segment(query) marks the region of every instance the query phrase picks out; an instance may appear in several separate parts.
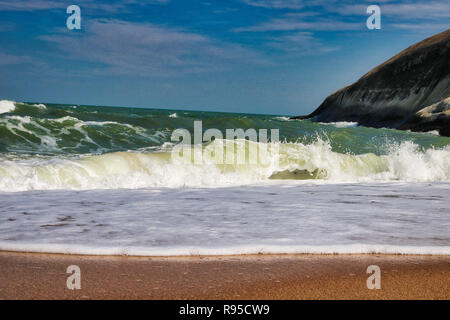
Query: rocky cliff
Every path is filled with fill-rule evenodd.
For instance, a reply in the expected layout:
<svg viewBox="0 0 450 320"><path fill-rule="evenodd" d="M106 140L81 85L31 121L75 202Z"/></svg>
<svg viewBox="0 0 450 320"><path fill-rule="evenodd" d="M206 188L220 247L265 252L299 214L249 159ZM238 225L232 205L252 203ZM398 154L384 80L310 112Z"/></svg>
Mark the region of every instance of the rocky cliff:
<svg viewBox="0 0 450 320"><path fill-rule="evenodd" d="M428 131L437 130L440 134L450 136L450 63L450 29L441 33L426 39L408 48L369 72L356 82L330 95L314 112L307 116L294 117L294 119L310 119L321 122L354 121L366 126L377 127L386 127L419 131Z"/></svg>

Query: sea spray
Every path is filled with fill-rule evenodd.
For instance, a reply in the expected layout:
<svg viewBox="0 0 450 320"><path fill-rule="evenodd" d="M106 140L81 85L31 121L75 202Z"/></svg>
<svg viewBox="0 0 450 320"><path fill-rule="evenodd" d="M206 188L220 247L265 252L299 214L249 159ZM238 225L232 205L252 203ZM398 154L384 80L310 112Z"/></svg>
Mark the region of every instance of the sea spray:
<svg viewBox="0 0 450 320"><path fill-rule="evenodd" d="M4 100L0 100L0 114L5 113L11 112L15 109L15 105L13 101Z"/></svg>

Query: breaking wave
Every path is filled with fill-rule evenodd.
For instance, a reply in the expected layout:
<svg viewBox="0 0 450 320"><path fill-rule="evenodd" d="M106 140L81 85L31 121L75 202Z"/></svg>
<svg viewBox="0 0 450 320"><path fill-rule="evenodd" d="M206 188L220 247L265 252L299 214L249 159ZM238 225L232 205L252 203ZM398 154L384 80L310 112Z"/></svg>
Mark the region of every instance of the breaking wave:
<svg viewBox="0 0 450 320"><path fill-rule="evenodd" d="M13 115L9 115L0 119L0 135L2 139L2 143L0 143L0 151L14 151L18 150L31 152L74 153L84 152L95 153L106 152L115 148L119 150L127 149L135 146L160 144L165 134L157 130L152 132L141 127L128 124L111 121L84 121L72 116L66 116L59 118L40 118L29 116Z"/></svg>
<svg viewBox="0 0 450 320"><path fill-rule="evenodd" d="M360 127L355 123L320 124L309 121L290 121L285 117L200 112L165 110L19 103L2 99L0 106L0 192L35 190L72 189L78 190L159 187L213 187L242 185L287 180L299 180L327 182L418 181L450 181L450 142L448 138L426 134ZM171 135L176 128L187 128L192 134L194 120L203 120L204 128L217 128L223 133L229 128L244 128L279 129L282 142L268 143L218 139L206 144L186 148L182 151L187 154L196 154L200 151L209 155L216 153L231 154L249 154L252 150L265 151L258 154L257 162L244 164L222 164L207 157L200 163L196 163L190 158L181 164L173 161Z"/></svg>
<svg viewBox="0 0 450 320"><path fill-rule="evenodd" d="M0 114L6 113L14 111L15 107L15 105L13 101L4 100L0 100Z"/></svg>
<svg viewBox="0 0 450 320"><path fill-rule="evenodd" d="M55 189L105 189L159 187L211 187L232 186L259 183L271 180L313 180L325 182L417 181L450 181L450 147L421 151L417 145L409 142L391 146L388 155L377 155L370 153L358 155L344 154L332 151L329 143L318 140L312 144L292 143L280 143L270 152L261 152L257 164L218 164L206 161L198 165L193 161L186 163L178 163L173 161L170 148L156 152L117 152L100 155L66 158L3 160L0 165L0 190L5 192L16 191ZM204 147L203 152L225 148L224 152L249 152L252 143L262 148L261 143L255 143L244 140L217 140ZM183 152L192 152L191 147Z"/></svg>

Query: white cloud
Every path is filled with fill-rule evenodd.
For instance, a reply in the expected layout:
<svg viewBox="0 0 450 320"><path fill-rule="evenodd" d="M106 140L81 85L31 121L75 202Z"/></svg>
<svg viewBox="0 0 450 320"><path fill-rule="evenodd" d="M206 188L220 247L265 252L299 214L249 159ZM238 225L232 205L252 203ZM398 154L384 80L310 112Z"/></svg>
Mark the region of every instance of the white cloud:
<svg viewBox="0 0 450 320"><path fill-rule="evenodd" d="M299 9L303 7L303 0L243 0L245 3L252 6L268 8L283 9Z"/></svg>
<svg viewBox="0 0 450 320"><path fill-rule="evenodd" d="M393 16L401 17L406 19L415 18L422 18L426 19L431 18L450 18L450 0L445 0L443 1L419 2L406 4L402 3L394 4L385 4L381 6L382 14Z"/></svg>
<svg viewBox="0 0 450 320"><path fill-rule="evenodd" d="M54 44L71 59L90 62L103 65L105 67L97 67L96 72L155 76L214 71L226 68L236 64L261 64L268 63L262 56L255 52L238 45L215 41L205 36L178 29L157 26L152 24L136 23L114 20L95 20L86 26L83 34L74 34L64 30L61 34L40 37L44 40Z"/></svg>
<svg viewBox="0 0 450 320"><path fill-rule="evenodd" d="M287 13L259 24L245 27L235 28L234 31L241 32L245 31L250 32L285 31L319 31L361 30L365 25L366 12L368 5L374 2L371 0L366 0L357 4L349 0L334 1L336 0L323 1L325 0L313 1L307 0L292 2L290 1L246 0L247 3L253 2L269 7L270 2L272 8L279 7L288 7L295 4L299 6L303 5L302 11ZM376 3L380 4L382 17L388 18L387 23L385 26L399 29L409 29L409 26L417 25L412 29L442 29L442 26L446 24L448 29L448 18L450 18L450 0L435 0L427 1L421 0L417 1L407 0L380 0ZM315 17L310 13L315 12ZM314 17L314 19L308 19L308 17Z"/></svg>
<svg viewBox="0 0 450 320"><path fill-rule="evenodd" d="M237 28L233 31L240 32L256 32L279 31L294 31L303 30L326 31L355 30L359 30L365 26L365 21L358 23L340 21L330 20L332 19L318 18L313 20L307 21L286 16L282 18L273 19L261 24L253 26Z"/></svg>
<svg viewBox="0 0 450 320"><path fill-rule="evenodd" d="M15 0L13 1L9 0L4 1L0 1L0 11L28 11L43 10L63 8L68 6L64 4L59 1L47 0Z"/></svg>
<svg viewBox="0 0 450 320"><path fill-rule="evenodd" d="M387 16L394 17L401 19L405 19L420 18L424 19L437 18L450 18L450 0L442 0L444 1L411 2L381 3L380 6L382 14ZM347 5L332 7L330 7L331 11L337 12L343 15L364 15L366 12L367 5L360 4L356 5Z"/></svg>
<svg viewBox="0 0 450 320"><path fill-rule="evenodd" d="M268 45L272 47L283 51L296 56L303 55L318 54L327 53L335 51L339 49L339 47L332 47L324 44L319 40L314 37L313 33L309 32L297 32L288 34L282 36L269 38Z"/></svg>
<svg viewBox="0 0 450 320"><path fill-rule="evenodd" d="M0 11L35 11L40 10L61 9L66 8L72 3L53 0L0 0ZM144 5L149 4L165 4L171 1L169 0L147 0L143 1L135 0L126 0L118 1L116 0L103 2L95 0L78 0L74 3L84 8L94 9L109 12L113 12L124 9L127 5L134 4Z"/></svg>
<svg viewBox="0 0 450 320"><path fill-rule="evenodd" d="M422 23L418 24L414 23L395 23L391 26L397 29L412 30L416 32L421 30L425 32L433 31L438 32L440 32L448 29L450 25L446 24L434 23Z"/></svg>

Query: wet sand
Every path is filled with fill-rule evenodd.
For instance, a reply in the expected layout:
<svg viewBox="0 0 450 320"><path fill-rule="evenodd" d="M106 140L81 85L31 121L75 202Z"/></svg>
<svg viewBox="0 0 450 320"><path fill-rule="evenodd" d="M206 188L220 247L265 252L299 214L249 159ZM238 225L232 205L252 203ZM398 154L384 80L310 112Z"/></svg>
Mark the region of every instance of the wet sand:
<svg viewBox="0 0 450 320"><path fill-rule="evenodd" d="M239 299L402 299L450 299L450 256L352 255L258 255L203 257L132 257L88 256L5 252L0 252L0 299ZM68 290L65 282L69 276L66 272L68 265L78 265L81 270L81 290ZM369 265L378 265L381 269L381 290L368 290L366 283L369 276L366 271Z"/></svg>

